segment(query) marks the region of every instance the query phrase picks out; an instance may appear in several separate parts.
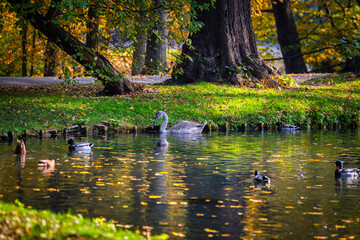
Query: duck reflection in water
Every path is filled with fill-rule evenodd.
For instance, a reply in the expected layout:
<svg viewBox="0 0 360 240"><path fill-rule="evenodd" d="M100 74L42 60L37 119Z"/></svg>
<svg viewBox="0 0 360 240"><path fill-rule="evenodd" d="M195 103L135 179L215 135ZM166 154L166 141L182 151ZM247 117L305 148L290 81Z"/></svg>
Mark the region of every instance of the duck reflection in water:
<svg viewBox="0 0 360 240"><path fill-rule="evenodd" d="M54 173L55 169L55 160L39 160L38 166L38 170L40 171L45 175L52 175Z"/></svg>

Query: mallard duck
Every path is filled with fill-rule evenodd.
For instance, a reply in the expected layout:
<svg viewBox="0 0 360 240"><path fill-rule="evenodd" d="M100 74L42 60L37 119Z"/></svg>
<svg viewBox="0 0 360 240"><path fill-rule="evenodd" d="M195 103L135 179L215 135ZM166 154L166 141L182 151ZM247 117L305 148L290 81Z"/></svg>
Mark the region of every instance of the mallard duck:
<svg viewBox="0 0 360 240"><path fill-rule="evenodd" d="M168 116L165 112L161 111L160 111L156 113L154 124L156 124L157 120L163 117L163 121L160 127L160 133L183 133L192 134L201 133L207 123L206 120L203 124L199 124L195 122L189 121L183 121L178 123L169 129L167 131L166 129L168 121Z"/></svg>
<svg viewBox="0 0 360 240"><path fill-rule="evenodd" d="M254 173L254 177L253 181L259 183L268 183L270 182L270 178L266 176L262 175L259 175L259 171L257 169Z"/></svg>
<svg viewBox="0 0 360 240"><path fill-rule="evenodd" d="M85 142L80 142L76 144L75 145L75 141L73 139L69 139L68 141L69 147L69 151L90 151L94 144L93 143Z"/></svg>
<svg viewBox="0 0 360 240"><path fill-rule="evenodd" d="M17 145L15 150L14 153L16 154L20 154L25 155L26 153L26 149L25 145L24 140L21 139L20 141L18 138L17 143Z"/></svg>
<svg viewBox="0 0 360 240"><path fill-rule="evenodd" d="M335 173L335 177L339 178L340 177L356 177L360 175L360 169L356 168L343 168L343 164L341 160L337 160L335 163L336 167Z"/></svg>
<svg viewBox="0 0 360 240"><path fill-rule="evenodd" d="M289 124L282 124L281 122L277 122L276 124L278 127L278 129L283 130L299 130L302 129L298 126L293 125Z"/></svg>

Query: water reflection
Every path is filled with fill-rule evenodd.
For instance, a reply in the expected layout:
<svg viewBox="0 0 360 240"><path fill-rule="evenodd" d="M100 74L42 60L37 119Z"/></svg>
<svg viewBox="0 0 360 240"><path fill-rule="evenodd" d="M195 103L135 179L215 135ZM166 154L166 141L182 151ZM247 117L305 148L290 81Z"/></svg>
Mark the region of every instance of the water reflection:
<svg viewBox="0 0 360 240"><path fill-rule="evenodd" d="M219 238L238 239L264 239L275 238L288 239L337 238L349 238L360 235L360 188L358 179L343 179L334 182L334 162L338 159L344 159L349 167L360 167L360 159L358 143L359 136L358 132L311 132L301 131L294 134L273 132L225 133L184 136L168 134L164 137L159 135L130 135L110 136L102 139L89 137L81 140L94 142L92 154L86 155L69 154L65 139L28 139L27 144L26 165L21 166L14 161L13 151L16 144L0 143L0 195L3 201L12 202L17 199L34 208L65 212L70 209L85 216L112 219L119 226L135 229L144 227L153 233L167 232L174 239L181 238L192 239ZM257 186L252 182L255 170L266 171L266 175L271 178L271 185ZM55 159L54 169L45 174L37 168L40 159Z"/></svg>

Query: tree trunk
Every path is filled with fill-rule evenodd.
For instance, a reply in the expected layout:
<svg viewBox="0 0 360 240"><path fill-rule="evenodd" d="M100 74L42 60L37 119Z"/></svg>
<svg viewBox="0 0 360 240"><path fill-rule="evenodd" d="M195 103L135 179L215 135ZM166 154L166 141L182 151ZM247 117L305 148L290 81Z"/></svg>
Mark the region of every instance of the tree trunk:
<svg viewBox="0 0 360 240"><path fill-rule="evenodd" d="M157 74L166 70L167 66L166 52L167 50L167 40L168 30L166 26L167 17L168 15L167 11L163 9L164 4L164 0L155 0L154 7L158 11L155 19L154 28L151 30L149 30L148 38L146 46L145 67L143 73L146 74Z"/></svg>
<svg viewBox="0 0 360 240"><path fill-rule="evenodd" d="M98 52L98 36L97 34L99 26L99 18L97 12L97 11L94 7L90 5L88 11L87 33L86 38L86 46L93 49L97 52Z"/></svg>
<svg viewBox="0 0 360 240"><path fill-rule="evenodd" d="M56 76L56 70L55 72L56 66L56 47L51 41L47 40L46 48L45 53L44 62L45 60L44 69L44 76Z"/></svg>
<svg viewBox="0 0 360 240"><path fill-rule="evenodd" d="M285 69L286 73L303 73L308 72L303 58L301 49L301 45L295 23L294 17L292 12L290 0L273 0L272 3L275 20L277 31L278 39L280 46L282 54L284 58ZM291 57L293 56L299 56L297 57Z"/></svg>
<svg viewBox="0 0 360 240"><path fill-rule="evenodd" d="M22 57L21 56L22 61L22 76L27 76L27 31L28 27L25 25L28 24L24 22L23 25L21 32L22 36L21 40L22 52L21 51Z"/></svg>
<svg viewBox="0 0 360 240"><path fill-rule="evenodd" d="M34 28L32 39L32 46L30 54L30 75L28 76L33 76L34 74L34 64L36 48L36 31Z"/></svg>
<svg viewBox="0 0 360 240"><path fill-rule="evenodd" d="M25 18L29 20L34 27L47 36L50 41L54 43L72 57L72 58L85 67L85 69L93 72L93 76L99 79L105 87L100 94L107 95L125 94L134 91L134 85L112 66L110 62L104 57L98 53L95 53L91 51L82 43L72 35L50 19L48 19L41 14L30 2L23 0L7 0L14 7L15 11L19 14L23 13Z"/></svg>
<svg viewBox="0 0 360 240"><path fill-rule="evenodd" d="M147 34L146 28L143 26L146 20L146 16L144 11L144 7L145 5L144 0L138 0L136 1L135 1L140 7L139 19L136 26L136 41L134 44L134 50L132 58L132 75L138 75L142 73L143 71L144 66L145 62L146 42Z"/></svg>
<svg viewBox="0 0 360 240"><path fill-rule="evenodd" d="M204 26L197 32L190 37L193 46L183 45L181 58L182 62L174 68L173 81L180 83L189 83L197 81L220 82L230 83L236 85L254 86L256 84L268 84L271 86L277 86L277 83L269 78L270 74L277 74L276 69L266 64L260 56L257 49L255 37L252 26L251 17L250 0L224 0L215 2L215 8L210 7L208 10L201 11L197 7L197 21L203 22ZM210 2L205 0L197 0L198 5Z"/></svg>

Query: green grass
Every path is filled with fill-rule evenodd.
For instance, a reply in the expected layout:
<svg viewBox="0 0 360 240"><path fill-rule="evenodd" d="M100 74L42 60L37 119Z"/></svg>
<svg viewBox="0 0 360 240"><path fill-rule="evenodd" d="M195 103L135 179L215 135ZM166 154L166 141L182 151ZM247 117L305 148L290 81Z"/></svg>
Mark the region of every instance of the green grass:
<svg viewBox="0 0 360 240"><path fill-rule="evenodd" d="M169 114L170 126L181 120L191 120L199 122L208 121L212 128L220 128L226 125L233 129L238 129L245 126L251 128L261 124L266 127L273 127L277 121L300 125L304 127L315 127L354 126L359 123L360 95L360 79L341 74L340 77L328 79L319 79L317 84L313 81L308 85L299 86L283 90L267 89L253 89L208 83L201 83L184 86L149 86L142 92L133 95L109 97L99 97L94 94L102 86L70 86L62 85L42 87L20 88L0 88L0 112L2 116L0 120L0 133L4 134L8 131L20 132L26 129L44 130L57 129L76 124L92 125L104 120L111 122L116 126L134 126L144 127L153 123L155 113L160 110L164 110Z"/></svg>
<svg viewBox="0 0 360 240"><path fill-rule="evenodd" d="M111 239L115 240L122 239L126 239L130 240L134 239L148 239L138 233L115 228L114 224L105 222L100 219L91 219L83 218L79 215L67 214L56 214L47 210L43 211L34 210L26 208L20 203L17 203L17 205L0 202L0 238L3 239L84 239L88 240L95 239ZM166 239L167 235L166 234L158 236L152 236L151 239Z"/></svg>

